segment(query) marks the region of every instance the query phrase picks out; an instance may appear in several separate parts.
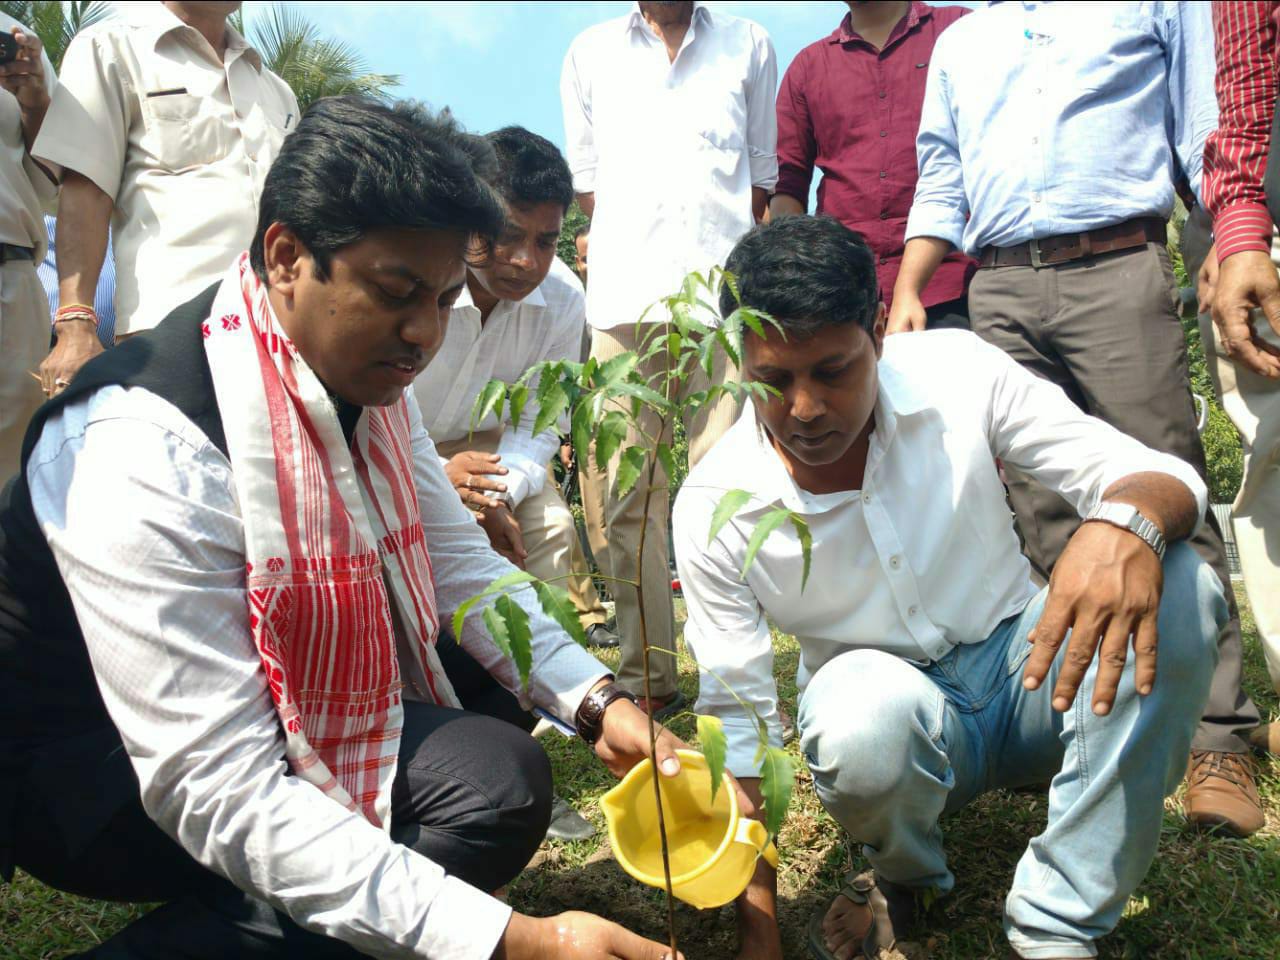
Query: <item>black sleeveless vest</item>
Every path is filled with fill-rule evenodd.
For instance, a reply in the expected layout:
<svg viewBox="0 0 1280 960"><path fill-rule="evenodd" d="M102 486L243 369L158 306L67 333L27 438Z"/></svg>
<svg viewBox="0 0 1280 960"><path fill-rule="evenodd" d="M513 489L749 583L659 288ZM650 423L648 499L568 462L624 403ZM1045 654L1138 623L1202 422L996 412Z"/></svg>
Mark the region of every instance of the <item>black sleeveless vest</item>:
<svg viewBox="0 0 1280 960"><path fill-rule="evenodd" d="M141 386L171 403L203 431L225 455L226 443L203 345L202 323L208 316L217 288L216 284L169 314L158 326L92 359L76 376L69 387L38 409L28 428L22 450L22 470L0 491L0 874L8 873L9 814L26 759L44 743L114 729L100 696L73 606L44 535L36 522L26 478L26 464L48 418L70 403L108 385Z"/></svg>

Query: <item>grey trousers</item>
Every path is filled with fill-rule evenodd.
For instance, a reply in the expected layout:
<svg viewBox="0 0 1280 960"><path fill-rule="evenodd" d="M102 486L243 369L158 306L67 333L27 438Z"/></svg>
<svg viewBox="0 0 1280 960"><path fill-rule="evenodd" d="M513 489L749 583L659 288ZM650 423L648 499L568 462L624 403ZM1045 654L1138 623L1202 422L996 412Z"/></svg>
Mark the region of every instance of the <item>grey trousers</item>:
<svg viewBox="0 0 1280 960"><path fill-rule="evenodd" d="M968 291L972 330L1037 375L1059 385L1078 406L1155 449L1178 456L1204 475L1205 463L1189 381L1185 344L1177 304L1177 288L1166 248L1151 242L1144 247L1051 267L1005 267L980 269ZM1190 543L1222 579L1231 614L1219 637L1219 656L1206 709L1193 740L1193 749L1245 752L1248 746L1238 733L1260 723L1258 709L1241 689L1242 649L1240 626L1220 529L1211 510ZM1028 559L1045 581L1081 520L1068 502L1021 472L1006 466L1010 500Z"/></svg>

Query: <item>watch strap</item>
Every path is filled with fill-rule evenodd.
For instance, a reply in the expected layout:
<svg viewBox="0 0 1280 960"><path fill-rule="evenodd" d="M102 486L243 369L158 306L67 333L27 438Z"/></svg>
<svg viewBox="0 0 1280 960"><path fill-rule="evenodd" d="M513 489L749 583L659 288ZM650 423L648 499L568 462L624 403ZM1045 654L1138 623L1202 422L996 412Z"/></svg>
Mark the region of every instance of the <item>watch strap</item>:
<svg viewBox="0 0 1280 960"><path fill-rule="evenodd" d="M612 680L586 696L580 706L575 717L575 727L580 738L593 746L599 739L602 733L603 716L608 706L618 699L629 699L633 704L637 702L637 697Z"/></svg>
<svg viewBox="0 0 1280 960"><path fill-rule="evenodd" d="M1158 526L1131 504L1109 501L1102 501L1092 508L1085 517L1084 521L1101 521L1130 531L1146 542L1156 554L1159 560L1163 561L1167 545L1164 537Z"/></svg>

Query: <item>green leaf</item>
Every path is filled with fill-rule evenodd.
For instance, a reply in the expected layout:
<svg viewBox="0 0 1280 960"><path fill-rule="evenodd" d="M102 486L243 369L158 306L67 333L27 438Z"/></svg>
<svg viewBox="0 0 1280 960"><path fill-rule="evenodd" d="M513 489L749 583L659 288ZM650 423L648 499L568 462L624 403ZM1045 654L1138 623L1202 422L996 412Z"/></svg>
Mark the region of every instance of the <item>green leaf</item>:
<svg viewBox="0 0 1280 960"><path fill-rule="evenodd" d="M716 330L716 337L718 341L735 366L740 366L740 352L736 344L740 343L740 336L734 331L728 331L721 328Z"/></svg>
<svg viewBox="0 0 1280 960"><path fill-rule="evenodd" d="M523 607L508 594L502 594L495 602L493 607L504 622L507 632L511 659L515 662L523 687L527 689L528 679L532 664L532 638L528 616Z"/></svg>
<svg viewBox="0 0 1280 960"><path fill-rule="evenodd" d="M623 453L618 466L616 478L616 494L620 497L624 496L634 488L646 463L646 452L641 446L630 446Z"/></svg>
<svg viewBox="0 0 1280 960"><path fill-rule="evenodd" d="M659 443L656 448L656 454L670 484L676 475L675 469L676 467L674 453L670 444L666 443Z"/></svg>
<svg viewBox="0 0 1280 960"><path fill-rule="evenodd" d="M587 645L587 638L574 605L567 590L557 585L539 581L533 582L533 589L537 595L543 611L565 630L583 648Z"/></svg>
<svg viewBox="0 0 1280 960"><path fill-rule="evenodd" d="M784 508L778 508L765 514L756 525L749 539L741 573L743 580L751 566L757 553L770 534L783 524L791 520L792 512Z"/></svg>
<svg viewBox="0 0 1280 960"><path fill-rule="evenodd" d="M482 614L483 621L494 643L509 660L513 657L510 644L509 632L506 622L498 613L494 605L484 607Z"/></svg>
<svg viewBox="0 0 1280 960"><path fill-rule="evenodd" d="M496 379L491 379L485 386L475 402L472 413L471 430L475 430L490 412L494 412L497 418L501 421L503 401L507 390L506 382Z"/></svg>
<svg viewBox="0 0 1280 960"><path fill-rule="evenodd" d="M513 570L490 583L482 592L469 598L463 602L455 613L452 620L452 628L454 636L460 640L465 619L475 605L498 593L503 593L510 587L530 582L536 579L532 574L522 570Z"/></svg>
<svg viewBox="0 0 1280 960"><path fill-rule="evenodd" d="M625 439L628 428L628 422L625 414L620 411L614 410L604 415L597 428L595 440L596 446L595 454L597 467L605 471L611 458Z"/></svg>
<svg viewBox="0 0 1280 960"><path fill-rule="evenodd" d="M721 279L722 283L728 286L732 294L735 301L740 304L741 300L740 289L735 275L725 270L721 275Z"/></svg>
<svg viewBox="0 0 1280 960"><path fill-rule="evenodd" d="M705 715L697 715L697 732L699 746L707 762L711 780L711 798L713 803L723 780L727 751L727 742L720 717Z"/></svg>
<svg viewBox="0 0 1280 960"><path fill-rule="evenodd" d="M585 463L589 454L591 438L591 411L590 406L585 399L579 401L573 412L571 422L571 436L578 457Z"/></svg>
<svg viewBox="0 0 1280 960"><path fill-rule="evenodd" d="M610 393L614 396L629 396L637 399L659 411L667 411L671 406L670 402L659 393L650 387L635 382L623 382L610 386Z"/></svg>
<svg viewBox="0 0 1280 960"><path fill-rule="evenodd" d="M725 493L714 511L708 536L708 546L712 543L719 532L728 521L739 512L752 496L748 491L740 489L734 489Z"/></svg>
<svg viewBox="0 0 1280 960"><path fill-rule="evenodd" d="M636 367L639 361L639 356L634 351L628 351L613 357L601 364L595 375L594 382L596 386L609 386L625 379Z"/></svg>
<svg viewBox="0 0 1280 960"><path fill-rule="evenodd" d="M528 399L528 387L522 384L510 388L508 395L511 422L514 429L518 429L522 413Z"/></svg>
<svg viewBox="0 0 1280 960"><path fill-rule="evenodd" d="M812 536L807 522L800 516L792 512L789 518L800 542L802 553L803 568L802 573L802 593L805 588L810 571L811 564Z"/></svg>
<svg viewBox="0 0 1280 960"><path fill-rule="evenodd" d="M767 746L760 766L761 778L760 789L764 801L765 827L770 836L777 836L780 830L788 809L794 785L795 771L791 757L782 748Z"/></svg>
<svg viewBox="0 0 1280 960"><path fill-rule="evenodd" d="M539 410L531 433L535 436L552 427L556 424L568 405L569 399L562 385L557 381L552 381L550 386L544 391L540 383L538 392Z"/></svg>

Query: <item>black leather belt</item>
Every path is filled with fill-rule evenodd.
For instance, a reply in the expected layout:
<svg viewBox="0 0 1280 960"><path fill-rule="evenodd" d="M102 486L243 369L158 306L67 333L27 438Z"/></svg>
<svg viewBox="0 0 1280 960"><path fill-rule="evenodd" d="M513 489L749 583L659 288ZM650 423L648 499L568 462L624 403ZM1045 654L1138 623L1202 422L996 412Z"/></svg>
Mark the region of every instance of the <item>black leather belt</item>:
<svg viewBox="0 0 1280 960"><path fill-rule="evenodd" d="M0 264L12 261L32 261L34 258L34 251L32 248L22 247L5 243L0 243Z"/></svg>

